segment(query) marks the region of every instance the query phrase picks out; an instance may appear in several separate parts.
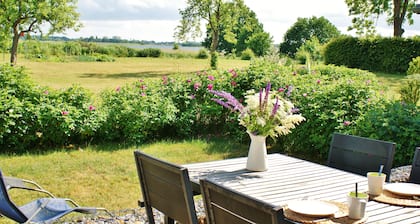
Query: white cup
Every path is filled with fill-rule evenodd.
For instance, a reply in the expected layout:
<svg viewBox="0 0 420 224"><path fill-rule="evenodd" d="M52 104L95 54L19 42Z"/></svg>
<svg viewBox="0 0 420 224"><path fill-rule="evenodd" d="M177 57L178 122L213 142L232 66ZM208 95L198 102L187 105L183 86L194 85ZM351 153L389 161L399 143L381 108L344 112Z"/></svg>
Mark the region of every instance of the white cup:
<svg viewBox="0 0 420 224"><path fill-rule="evenodd" d="M366 203L367 205L368 199L368 194L364 193L358 193L358 195L356 198L355 192L350 192L347 196L348 205L349 209L349 218L354 219L362 219L365 215Z"/></svg>
<svg viewBox="0 0 420 224"><path fill-rule="evenodd" d="M381 173L381 175L380 176L378 172L369 172L367 173L368 183L368 191L370 195L379 195L381 194L383 190L383 186L386 178L386 174Z"/></svg>

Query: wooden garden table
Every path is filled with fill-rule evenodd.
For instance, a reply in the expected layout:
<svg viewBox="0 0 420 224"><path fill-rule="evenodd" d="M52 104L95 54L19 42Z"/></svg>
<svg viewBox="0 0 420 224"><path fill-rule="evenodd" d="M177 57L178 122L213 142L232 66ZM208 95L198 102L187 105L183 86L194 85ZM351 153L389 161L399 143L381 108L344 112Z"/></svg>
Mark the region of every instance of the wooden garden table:
<svg viewBox="0 0 420 224"><path fill-rule="evenodd" d="M346 203L346 196L350 191L354 191L356 181L360 191L367 191L367 179L366 177L322 165L281 154L268 154L268 170L263 172L252 172L245 169L246 161L246 157L190 164L183 165L188 168L191 181L195 192L200 192L199 181L200 178L208 178L218 183L242 193L248 195L276 206L285 206L289 202L295 200L299 200L305 197L316 200L325 200ZM420 223L420 208L395 206L370 200L367 205L366 211L368 218L366 223Z"/></svg>

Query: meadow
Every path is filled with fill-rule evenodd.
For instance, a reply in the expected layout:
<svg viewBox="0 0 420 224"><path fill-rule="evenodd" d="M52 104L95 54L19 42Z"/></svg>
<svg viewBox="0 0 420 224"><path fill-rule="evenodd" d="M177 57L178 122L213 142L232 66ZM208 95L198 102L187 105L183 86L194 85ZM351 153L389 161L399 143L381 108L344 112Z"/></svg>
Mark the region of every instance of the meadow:
<svg viewBox="0 0 420 224"><path fill-rule="evenodd" d="M103 207L113 210L137 207L137 200L141 198L139 184L134 162L133 151L138 148L129 145L117 144L109 144L105 145L91 145L54 149L38 154L30 153L15 155L0 154L0 166L4 175L30 179L34 180L58 196L71 198L77 201L82 205ZM180 75L208 69L209 60L197 59L148 58L119 58L114 62L68 62L64 63L52 62L38 62L30 61L20 58L17 65L25 67L33 80L39 84L56 88L65 88L74 84L78 84L96 93L107 88L113 88L141 79L158 78L169 75ZM246 155L248 145L235 143L227 139L201 138L203 139L189 139L182 141L160 141L152 144L142 145L139 149L165 160L180 164L221 159ZM401 76L396 74L377 74L378 79L386 86L391 86L386 95L392 98L398 98L398 90L401 84ZM220 69L225 70L232 68L245 68L249 65L249 61L226 59L219 59ZM26 201L30 198L15 191L13 193L19 203ZM5 221L0 218L0 222Z"/></svg>
<svg viewBox="0 0 420 224"><path fill-rule="evenodd" d="M209 60L203 59L183 58L179 59L173 58L117 58L115 62L40 62L24 59L23 57L18 59L18 65L26 68L34 81L40 84L54 88L65 88L69 87L73 84L77 84L92 91L92 92L97 93L106 88L115 88L142 79L149 79L160 78L164 76L186 74L209 69ZM249 61L233 59L223 59L222 57L219 61L219 69L226 70L232 68L244 68L249 65Z"/></svg>

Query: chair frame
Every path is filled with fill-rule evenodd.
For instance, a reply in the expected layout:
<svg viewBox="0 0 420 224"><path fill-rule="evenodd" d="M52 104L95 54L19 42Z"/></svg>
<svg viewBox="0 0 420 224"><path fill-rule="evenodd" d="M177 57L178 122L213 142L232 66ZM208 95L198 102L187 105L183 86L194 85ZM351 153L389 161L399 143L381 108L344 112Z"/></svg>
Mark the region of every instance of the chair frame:
<svg viewBox="0 0 420 224"><path fill-rule="evenodd" d="M206 211L207 223L209 224L224 223L235 223L239 224L254 223L271 223L275 224L280 223L291 223L286 221L284 216L282 207L274 207L271 205L264 202L218 184L208 179L200 179L200 186Z"/></svg>
<svg viewBox="0 0 420 224"><path fill-rule="evenodd" d="M383 173L387 174L386 181L389 181L391 172L392 165L396 147L396 143L392 142L378 140L362 137L337 133L334 133L331 141L327 164L328 166L361 175L366 176L367 172L372 172L379 171L380 165L384 165L383 169Z"/></svg>
<svg viewBox="0 0 420 224"><path fill-rule="evenodd" d="M53 194L42 187L37 183L31 180L24 179L13 177L7 176L3 176L3 180L5 181L6 189L9 190L14 189L18 189L34 191L44 193L48 195L53 198L55 198L55 196Z"/></svg>
<svg viewBox="0 0 420 224"><path fill-rule="evenodd" d="M104 211L113 218L113 214L112 214L104 208L86 207L81 207L74 201L70 199L66 198L57 198L52 194L33 181L11 177L4 177L0 169L0 200L4 202L2 202L0 214L20 223L29 223L34 222L33 219L39 214L49 209L45 207L52 202L57 204L57 202L62 210L61 212L55 214L52 219L51 218L38 222L45 223L50 223L72 212L76 212L88 214L92 214L98 211ZM8 191L15 188L25 190L34 191L44 193L50 196L49 198L40 198L34 201L19 207L12 201L8 193ZM65 204L70 208L64 210L61 206ZM34 207L32 206L37 203L41 203L40 207ZM26 210L26 215L24 210L21 210L25 207L32 209L30 210ZM28 184L32 184L34 187L27 185ZM34 211L33 208L37 208Z"/></svg>
<svg viewBox="0 0 420 224"><path fill-rule="evenodd" d="M194 204L192 188L187 168L176 165L156 158L136 150L134 154L141 190L143 197L145 210L150 224L155 224L152 208L154 208L165 214L165 223L174 223L175 220L185 224L197 224L198 222Z"/></svg>
<svg viewBox="0 0 420 224"><path fill-rule="evenodd" d="M416 147L415 150L414 156L413 158L411 170L410 174L409 179L408 181L412 183L420 184L420 147Z"/></svg>

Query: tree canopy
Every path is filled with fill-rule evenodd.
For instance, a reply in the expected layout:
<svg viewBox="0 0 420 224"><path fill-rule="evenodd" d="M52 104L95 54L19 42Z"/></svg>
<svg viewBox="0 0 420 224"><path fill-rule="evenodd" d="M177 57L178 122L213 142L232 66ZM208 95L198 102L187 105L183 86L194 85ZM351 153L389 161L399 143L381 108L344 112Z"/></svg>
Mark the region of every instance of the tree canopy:
<svg viewBox="0 0 420 224"><path fill-rule="evenodd" d="M194 38L201 36L201 25L203 20L207 22L207 26L211 33L212 39L210 47L211 57L212 57L211 64L211 68L217 68L217 57L215 53L219 43L219 38L222 25L226 36L231 36L233 35L231 31L237 20L234 18L237 16L236 9L236 2L241 0L234 0L231 2L226 2L222 0L187 0L187 7L180 11L181 18L181 23L177 28L175 35L176 39L184 41L191 37Z"/></svg>
<svg viewBox="0 0 420 224"><path fill-rule="evenodd" d="M5 39L12 40L10 63L15 65L17 61L17 52L19 40L20 37L30 33L43 33L43 28L48 27L48 34L62 32L70 28L74 28L76 30L81 27L79 21L79 15L76 11L77 5L77 0L35 0L27 1L5 0L0 0L0 38Z"/></svg>
<svg viewBox="0 0 420 224"><path fill-rule="evenodd" d="M226 53L236 53L238 56L242 52L248 48L252 50L257 56L261 56L265 54L270 48L272 43L272 38L268 33L264 31L263 25L259 22L255 13L251 10L244 4L243 0L236 1L237 16L234 18L237 20L231 30L225 30L225 25L221 23L219 37L219 42L217 50L222 51ZM212 41L212 39L210 27L207 27L207 35L205 39L203 44L206 48L210 48Z"/></svg>
<svg viewBox="0 0 420 224"><path fill-rule="evenodd" d="M383 14L387 15L387 20L388 24L392 24L394 32L393 35L395 37L401 37L405 31L402 27L405 22L411 25L413 22L412 16L415 5L415 0L345 0L346 4L348 5L349 11L349 15L354 16L352 20L352 24L349 28L349 30L355 29L358 35L363 35L367 36L374 35L376 32L375 23L379 16Z"/></svg>
<svg viewBox="0 0 420 224"><path fill-rule="evenodd" d="M298 18L298 19L291 28L288 29L284 36L284 41L280 45L280 52L289 56L294 57L297 51L306 41L312 39L310 38L316 37L321 44L325 44L331 39L339 36L340 34L339 30L330 22L324 17L317 18L315 16L311 18Z"/></svg>

